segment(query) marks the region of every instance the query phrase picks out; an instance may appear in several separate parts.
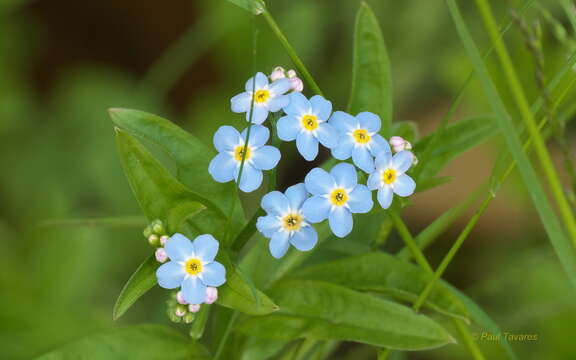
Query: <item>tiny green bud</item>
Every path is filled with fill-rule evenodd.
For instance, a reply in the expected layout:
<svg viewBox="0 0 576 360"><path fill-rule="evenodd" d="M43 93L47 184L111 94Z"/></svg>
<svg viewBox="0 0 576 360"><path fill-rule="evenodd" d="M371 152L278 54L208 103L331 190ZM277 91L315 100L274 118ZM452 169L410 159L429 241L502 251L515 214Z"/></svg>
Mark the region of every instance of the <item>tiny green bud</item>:
<svg viewBox="0 0 576 360"><path fill-rule="evenodd" d="M149 236L148 239L149 244L155 247L158 247L160 243L159 241L159 237L157 235L153 234Z"/></svg>
<svg viewBox="0 0 576 360"><path fill-rule="evenodd" d="M148 226L144 229L143 234L145 238L149 238L152 234L152 230L150 226Z"/></svg>
<svg viewBox="0 0 576 360"><path fill-rule="evenodd" d="M189 324L193 322L195 318L195 314L193 313L188 312L188 313L184 315L183 319L186 324Z"/></svg>
<svg viewBox="0 0 576 360"><path fill-rule="evenodd" d="M165 233L165 229L163 225L164 224L158 223L153 225L153 230L155 234L160 235L164 235Z"/></svg>
<svg viewBox="0 0 576 360"><path fill-rule="evenodd" d="M181 317L185 316L188 313L187 308L185 305L182 305L180 304L175 307L175 311L174 312L176 316Z"/></svg>

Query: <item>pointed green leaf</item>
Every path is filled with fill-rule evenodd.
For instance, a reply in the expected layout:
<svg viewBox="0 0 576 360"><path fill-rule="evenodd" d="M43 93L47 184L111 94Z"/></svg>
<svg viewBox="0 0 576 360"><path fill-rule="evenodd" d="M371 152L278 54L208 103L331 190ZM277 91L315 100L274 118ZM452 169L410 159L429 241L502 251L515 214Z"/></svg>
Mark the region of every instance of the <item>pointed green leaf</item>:
<svg viewBox="0 0 576 360"><path fill-rule="evenodd" d="M113 319L115 320L122 316L139 298L154 286L157 282L155 274L159 264L154 255L151 255L138 267L125 284L114 306L113 313Z"/></svg>
<svg viewBox="0 0 576 360"><path fill-rule="evenodd" d="M264 3L260 0L227 0L230 2L252 13L256 14L260 14L264 8Z"/></svg>
<svg viewBox="0 0 576 360"><path fill-rule="evenodd" d="M175 330L166 326L156 325L139 325L115 329L104 333L88 336L50 352L37 358L37 360L66 360L71 359L94 360L154 360L158 359L169 360L208 360L209 356L205 348L201 344L191 342L184 336Z"/></svg>
<svg viewBox="0 0 576 360"><path fill-rule="evenodd" d="M438 347L454 341L447 331L427 316L414 313L410 308L366 294L354 291L341 286L320 281L298 280L283 280L271 290L271 294L281 307L278 313L262 317L253 317L240 324L238 328L241 332L251 335L268 338L283 339L307 338L327 340L347 340L395 349L410 350L420 350Z"/></svg>
<svg viewBox="0 0 576 360"><path fill-rule="evenodd" d="M338 284L358 290L384 293L404 301L414 302L432 278L431 274L422 269L388 254L380 252L373 252L307 267L290 275L294 278L324 281ZM454 296L451 291L438 283L427 298L425 306L433 310L443 314L467 320L468 314L466 308L459 299Z"/></svg>
<svg viewBox="0 0 576 360"><path fill-rule="evenodd" d="M360 112L367 111L372 112L380 116L382 123L381 133L386 137L390 136L393 103L392 98L392 84L390 66L387 51L378 21L373 12L367 4L363 1L357 14L355 28L352 79L352 88L349 102L348 111L355 115Z"/></svg>

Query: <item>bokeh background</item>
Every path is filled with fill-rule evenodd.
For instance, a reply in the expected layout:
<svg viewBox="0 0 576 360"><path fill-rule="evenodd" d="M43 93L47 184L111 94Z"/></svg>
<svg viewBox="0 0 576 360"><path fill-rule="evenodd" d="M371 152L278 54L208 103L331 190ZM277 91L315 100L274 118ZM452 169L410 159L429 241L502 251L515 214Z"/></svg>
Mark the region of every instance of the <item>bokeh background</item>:
<svg viewBox="0 0 576 360"><path fill-rule="evenodd" d="M88 334L126 324L149 322L168 323L164 313L165 293L154 288L119 321L112 322L112 306L124 282L150 250L141 233L144 221L121 170L114 143L113 126L105 111L111 107L130 107L156 113L173 120L210 145L213 132L223 123L244 127L243 116L231 113L228 99L240 91L252 71L251 19L245 11L223 0L173 0L168 2L125 0L76 1L68 0L0 0L0 359L29 359ZM513 175L484 215L444 277L480 303L504 331L519 334L538 334L538 341L512 343L521 359L575 359L576 302L521 181ZM387 43L394 79L394 119L415 121L422 136L435 129L471 69L443 1L413 1L371 0ZM269 8L335 107L344 110L350 88L353 23L359 1L314 0L269 1ZM442 172L454 177L450 183L412 197L415 205L406 210L406 219L415 234L487 179L498 154L505 148L498 137L459 157ZM269 73L275 65L292 67L284 51L262 19L258 19L257 69ZM527 12L527 21L542 20L548 74L557 72L571 49L560 42L538 8ZM535 97L534 63L516 26L506 37L530 95ZM284 144L279 172L282 188L299 181L312 164L303 167L292 143ZM473 82L454 121L469 115L490 113L478 84ZM437 265L472 212L468 212L425 253ZM409 354L408 359L466 359L463 347L454 345L433 351ZM355 344L344 344L333 354L333 359L373 359L373 349ZM473 2L461 1L462 8L483 49L488 45ZM111 217L122 216L116 227L101 227L87 221L84 226L70 225L65 219ZM540 2L566 29L569 38L573 32L561 8L553 0ZM516 1L493 1L500 19L506 19ZM261 193L244 197L246 210L253 211ZM499 359L496 344L481 343L491 359ZM571 114L575 98L572 94L560 112Z"/></svg>

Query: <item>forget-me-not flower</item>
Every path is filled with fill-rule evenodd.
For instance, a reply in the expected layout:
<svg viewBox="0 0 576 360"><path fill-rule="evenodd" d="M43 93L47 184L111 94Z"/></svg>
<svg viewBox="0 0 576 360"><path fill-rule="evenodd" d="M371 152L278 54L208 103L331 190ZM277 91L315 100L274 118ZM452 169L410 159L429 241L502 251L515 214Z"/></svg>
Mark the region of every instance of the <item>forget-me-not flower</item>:
<svg viewBox="0 0 576 360"><path fill-rule="evenodd" d="M245 92L239 94L231 98L231 108L234 113L246 113L246 120L255 124L262 124L266 119L269 112L277 112L289 103L288 97L284 94L291 89L291 84L289 79L285 78L279 79L269 84L268 77L259 71L256 75L248 80L245 85ZM254 99L253 104L253 108L254 116L250 119L250 109L252 105L252 99Z"/></svg>
<svg viewBox="0 0 576 360"><path fill-rule="evenodd" d="M300 183L290 187L283 193L276 191L270 192L263 197L261 203L262 208L267 212L266 216L259 217L256 226L259 231L266 237L271 239L269 243L269 248L272 255L276 258L280 258L284 256L291 244L300 251L307 251L312 249L316 245L318 237L316 231L311 224L309 224L301 209L304 202L309 196L304 184Z"/></svg>
<svg viewBox="0 0 576 360"><path fill-rule="evenodd" d="M182 296L187 303L194 304L200 304L204 302L206 297L207 286L217 287L225 283L226 279L226 270L224 266L218 262L214 261L218 251L219 243L212 235L206 234L196 237L193 242L181 234L175 234L166 242L165 249L170 261L160 266L156 272L157 279L160 286L167 289L175 289L181 287L181 292Z"/></svg>
<svg viewBox="0 0 576 360"><path fill-rule="evenodd" d="M287 115L279 119L277 126L278 134L279 138L285 141L291 141L296 139L296 144L299 152L306 160L310 161L315 159L318 153L318 142L328 148L332 148L338 145L339 132L328 122L332 109L331 102L318 95L314 96L309 100L299 92L294 92L289 95L290 103L282 109Z"/></svg>
<svg viewBox="0 0 576 360"><path fill-rule="evenodd" d="M245 157L244 165L242 171L242 179L238 181L239 172L244 154L247 128L240 134L236 129L230 126L223 126L218 129L214 136L214 145L219 153L211 162L209 166L209 172L216 181L221 182L226 182L234 180L239 183L239 188L245 192L250 192L255 190L260 187L263 177L262 170L269 170L275 167L279 161L281 156L279 150L273 146L265 145L269 138L269 131L266 127L259 125L252 125Z"/></svg>
<svg viewBox="0 0 576 360"><path fill-rule="evenodd" d="M341 111L336 111L329 121L340 133L339 144L332 149L332 154L336 159L345 160L352 156L354 164L367 173L374 172L374 157L383 151L390 152L390 147L388 143L378 132L381 126L381 119L376 115L369 112L361 112L356 117Z"/></svg>
<svg viewBox="0 0 576 360"><path fill-rule="evenodd" d="M365 186L357 183L357 175L356 170L353 165L346 163L339 163L333 167L329 173L320 168L315 168L310 171L305 178L305 182L306 188L313 196L305 201L302 207L302 212L307 220L313 223L320 222L328 218L330 227L333 233L339 237L344 237L350 233L353 227L352 213L368 213L372 208L373 204L371 191Z"/></svg>
<svg viewBox="0 0 576 360"><path fill-rule="evenodd" d="M387 152L383 152L376 157L375 164L376 170L369 176L367 184L370 190L374 190L378 189L377 198L381 206L385 209L389 208L392 202L394 193L402 197L409 196L414 192L416 185L413 179L404 173L411 167L413 156L409 151L401 151L393 156Z"/></svg>

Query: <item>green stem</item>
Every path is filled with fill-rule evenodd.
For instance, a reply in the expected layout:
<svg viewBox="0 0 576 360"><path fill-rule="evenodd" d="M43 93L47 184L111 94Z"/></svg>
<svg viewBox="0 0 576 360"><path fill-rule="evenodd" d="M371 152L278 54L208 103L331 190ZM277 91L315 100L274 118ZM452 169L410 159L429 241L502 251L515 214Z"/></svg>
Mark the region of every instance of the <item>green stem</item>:
<svg viewBox="0 0 576 360"><path fill-rule="evenodd" d="M229 320L223 335L222 336L219 342L217 349L213 358L213 360L219 360L220 356L221 356L232 329L236 321L239 314L238 311L235 310L232 314Z"/></svg>
<svg viewBox="0 0 576 360"><path fill-rule="evenodd" d="M491 9L487 0L476 0L476 4L479 9L487 30L494 46L509 86L522 118L533 140L536 153L559 209L562 218L565 224L573 244L576 246L576 223L569 204L565 196L557 173L553 165L551 157L541 136L538 131L538 127L523 90L503 40L498 35L498 29Z"/></svg>
<svg viewBox="0 0 576 360"><path fill-rule="evenodd" d="M473 338L467 330L468 329L464 323L460 321L453 321L456 327L462 336L463 341L470 350L473 357L477 360L485 360L485 358L481 352Z"/></svg>
<svg viewBox="0 0 576 360"><path fill-rule="evenodd" d="M265 8L262 15L263 15L266 21L282 45L285 49L288 55L297 69L299 73L314 93L323 96L322 92L314 80L312 76L306 67L296 53L296 52L272 16L268 11L269 10Z"/></svg>

